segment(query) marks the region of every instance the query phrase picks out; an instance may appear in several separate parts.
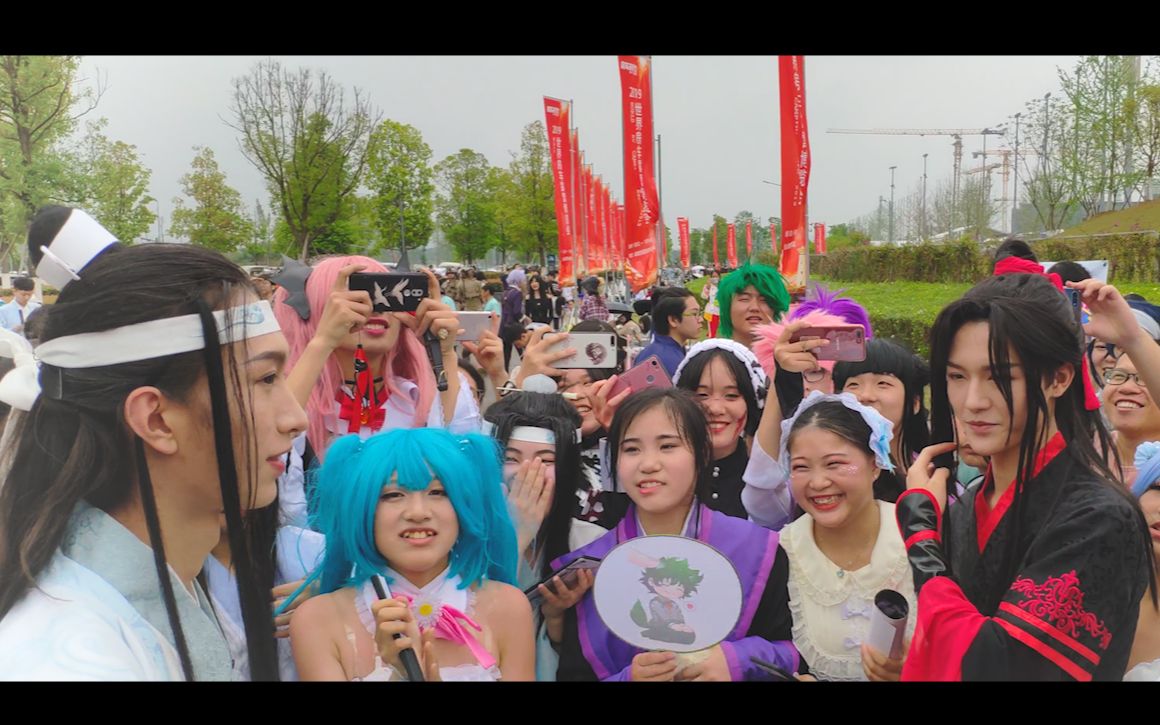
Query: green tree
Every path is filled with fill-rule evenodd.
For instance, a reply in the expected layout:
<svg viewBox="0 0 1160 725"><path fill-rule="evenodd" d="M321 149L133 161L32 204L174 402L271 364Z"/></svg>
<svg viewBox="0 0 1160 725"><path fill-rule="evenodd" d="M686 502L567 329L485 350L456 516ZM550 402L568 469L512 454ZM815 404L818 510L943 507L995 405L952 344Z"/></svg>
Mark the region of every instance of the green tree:
<svg viewBox="0 0 1160 725"><path fill-rule="evenodd" d="M554 190L549 149L544 124L538 120L525 126L522 131L519 153L511 153L512 159L508 168L508 177L500 187L497 208L505 210L503 231L512 239L519 254L526 259L536 258L542 264L546 264L546 255L558 245L558 231L554 201Z"/></svg>
<svg viewBox="0 0 1160 725"><path fill-rule="evenodd" d="M180 178L183 193L193 202L193 207L186 207L183 198L174 198L174 209L169 231L172 235L185 238L194 244L227 253L252 240L254 226L245 216L240 193L226 183L226 177L217 164L213 151L208 147L194 147L195 153L190 172Z"/></svg>
<svg viewBox="0 0 1160 725"><path fill-rule="evenodd" d="M435 176L440 192L436 201L437 221L448 241L462 261L471 264L496 244L497 227L495 209L495 174L483 154L464 148L440 161L435 168Z"/></svg>
<svg viewBox="0 0 1160 725"><path fill-rule="evenodd" d="M512 252L520 253L519 246L515 237L515 231L519 224L516 218L520 215L516 199L519 194L512 172L501 167L491 167L488 171L487 184L491 198L495 224L495 234L492 246L499 254L500 264L506 264L508 254Z"/></svg>
<svg viewBox="0 0 1160 725"><path fill-rule="evenodd" d="M26 238L28 224L37 210L48 203L76 201L67 161L61 153L60 143L73 132L78 118L95 108L101 95L100 87L94 91L83 88L84 79L77 74L80 58L76 56L30 56L0 55L0 258L6 257L11 249Z"/></svg>
<svg viewBox="0 0 1160 725"><path fill-rule="evenodd" d="M314 75L310 70L286 71L277 62L268 60L258 63L248 76L234 79L231 109L235 121L230 125L241 134L240 146L244 156L262 173L281 216L286 237L300 261L306 261L313 252L332 247L344 235L329 228L345 218L344 202L358 190L366 168L370 135L379 118L359 89L354 88L353 101L348 107L343 88L324 72ZM328 235L331 239L315 250L315 240Z"/></svg>
<svg viewBox="0 0 1160 725"><path fill-rule="evenodd" d="M84 207L104 226L122 242L132 243L145 234L156 220L156 216L149 206L156 200L148 194L151 171L141 163L135 146L107 138L102 132L107 123L105 119L89 124L78 155L74 159L78 173L76 179L80 205Z"/></svg>
<svg viewBox="0 0 1160 725"><path fill-rule="evenodd" d="M433 233L434 185L431 163L432 151L424 141L421 132L414 127L388 119L382 122L371 135L368 156L367 185L371 191L379 236L385 247L398 247L401 227L408 249L425 246Z"/></svg>

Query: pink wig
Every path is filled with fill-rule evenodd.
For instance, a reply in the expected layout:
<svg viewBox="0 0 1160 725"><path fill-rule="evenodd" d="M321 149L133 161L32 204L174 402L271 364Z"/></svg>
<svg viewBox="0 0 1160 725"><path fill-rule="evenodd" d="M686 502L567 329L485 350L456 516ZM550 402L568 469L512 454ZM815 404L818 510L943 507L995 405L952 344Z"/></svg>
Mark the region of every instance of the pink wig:
<svg viewBox="0 0 1160 725"><path fill-rule="evenodd" d="M772 323L755 327L756 337L752 350L771 380L775 378L776 368L774 350L776 342L789 322L783 323ZM815 326L824 326L850 324L847 320L839 316L817 311L796 315L791 312L790 316L794 321L804 320ZM819 365L824 369L832 373L835 362L823 360Z"/></svg>
<svg viewBox="0 0 1160 725"><path fill-rule="evenodd" d="M311 313L309 320L302 320L298 313L284 303L289 294L280 286L274 295L273 308L289 346L288 369L292 369L315 334L331 291L341 268L353 264L365 265L364 272L390 272L379 262L364 256L336 256L325 258L316 264L305 285ZM414 423L416 427L425 427L435 396L436 381L428 364L425 348L410 328L403 327L400 331L397 344L385 356L382 369L375 371L375 376L383 377L392 395L405 395L394 382L396 378L411 380L418 386L419 394ZM336 394L343 383L343 374L336 357L330 355L311 393L307 407L308 425L308 438L319 459L323 460L330 435L324 424L324 416L332 411Z"/></svg>

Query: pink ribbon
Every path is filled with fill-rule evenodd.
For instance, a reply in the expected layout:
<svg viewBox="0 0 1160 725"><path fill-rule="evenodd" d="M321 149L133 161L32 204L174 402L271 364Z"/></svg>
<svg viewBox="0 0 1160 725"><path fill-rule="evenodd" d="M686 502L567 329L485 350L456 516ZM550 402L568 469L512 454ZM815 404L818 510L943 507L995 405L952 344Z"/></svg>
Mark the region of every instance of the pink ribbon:
<svg viewBox="0 0 1160 725"><path fill-rule="evenodd" d="M466 646L477 661L485 669L490 669L496 666L496 660L484 646L460 624L460 620L481 633L483 628L468 616L450 605L441 604L433 629L436 637ZM406 598L409 605L414 603L414 597L401 593L397 595ZM426 631L421 627L421 631Z"/></svg>

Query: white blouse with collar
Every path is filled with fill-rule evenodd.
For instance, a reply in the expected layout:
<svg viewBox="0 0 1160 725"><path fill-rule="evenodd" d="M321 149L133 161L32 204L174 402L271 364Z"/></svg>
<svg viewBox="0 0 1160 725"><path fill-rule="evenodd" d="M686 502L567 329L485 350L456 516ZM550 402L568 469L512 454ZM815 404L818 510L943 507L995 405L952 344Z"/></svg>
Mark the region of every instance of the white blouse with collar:
<svg viewBox="0 0 1160 725"><path fill-rule="evenodd" d="M861 663L861 645L868 636L874 596L883 589L892 589L903 595L908 602L910 615L907 625L907 640L913 635L917 606L910 566L895 519L895 507L890 502L874 501L879 508L880 522L878 536L868 565L853 571L843 570L824 555L815 542L812 517L806 514L784 528L779 541L789 560L788 594L793 623L793 641L814 676L821 680L866 680Z"/></svg>

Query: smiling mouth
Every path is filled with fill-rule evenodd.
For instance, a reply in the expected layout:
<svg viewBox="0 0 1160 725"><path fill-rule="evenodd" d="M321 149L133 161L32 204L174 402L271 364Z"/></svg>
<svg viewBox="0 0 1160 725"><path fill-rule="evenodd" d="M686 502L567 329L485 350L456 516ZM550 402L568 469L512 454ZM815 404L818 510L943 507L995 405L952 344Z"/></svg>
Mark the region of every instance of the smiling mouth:
<svg viewBox="0 0 1160 725"><path fill-rule="evenodd" d="M1115 408L1119 410L1136 410L1141 409L1145 406L1137 401L1126 399L1120 399L1115 404Z"/></svg>
<svg viewBox="0 0 1160 725"><path fill-rule="evenodd" d="M638 488L643 492L656 490L664 485L662 482L654 480L649 480L638 483Z"/></svg>
<svg viewBox="0 0 1160 725"><path fill-rule="evenodd" d="M843 494L834 494L830 495L814 497L809 497L809 499L816 507L825 508L831 507L837 504L844 496Z"/></svg>
<svg viewBox="0 0 1160 725"><path fill-rule="evenodd" d="M428 529L410 529L400 534L400 537L408 540L426 540L438 536L435 531Z"/></svg>

